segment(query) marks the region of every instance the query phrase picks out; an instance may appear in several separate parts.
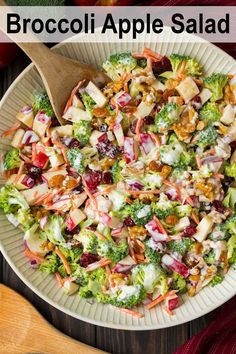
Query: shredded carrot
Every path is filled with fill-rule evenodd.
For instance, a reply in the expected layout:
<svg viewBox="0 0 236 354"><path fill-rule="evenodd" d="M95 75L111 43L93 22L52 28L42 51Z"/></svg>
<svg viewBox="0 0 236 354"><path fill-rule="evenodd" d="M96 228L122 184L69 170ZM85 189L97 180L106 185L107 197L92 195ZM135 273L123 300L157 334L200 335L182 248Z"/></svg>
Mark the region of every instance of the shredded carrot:
<svg viewBox="0 0 236 354"><path fill-rule="evenodd" d="M22 174L25 162L23 160L20 164L17 174L15 177L13 184L17 184L17 183L19 180Z"/></svg>
<svg viewBox="0 0 236 354"><path fill-rule="evenodd" d="M139 117L137 121L136 127L136 131L135 132L138 137L140 136L140 133L141 127L143 123L143 118L141 117Z"/></svg>
<svg viewBox="0 0 236 354"><path fill-rule="evenodd" d="M235 76L233 74L229 74L227 75L229 79L231 79Z"/></svg>
<svg viewBox="0 0 236 354"><path fill-rule="evenodd" d="M159 148L161 146L161 142L159 136L153 133L154 132L149 132L148 134L150 135L152 139Z"/></svg>
<svg viewBox="0 0 236 354"><path fill-rule="evenodd" d="M191 215L191 216L193 220L196 224L200 224L198 223L200 222L198 217L194 210L192 210Z"/></svg>
<svg viewBox="0 0 236 354"><path fill-rule="evenodd" d="M106 240L106 237L97 231L94 231L94 234L101 240Z"/></svg>
<svg viewBox="0 0 236 354"><path fill-rule="evenodd" d="M22 159L27 163L32 163L32 162L31 158L28 157L21 153L19 155L21 158Z"/></svg>
<svg viewBox="0 0 236 354"><path fill-rule="evenodd" d="M43 259L45 258L37 254L32 252L32 250L31 252L27 246L24 251L25 256L31 259L35 259L37 261L41 263L42 261L43 263L45 259Z"/></svg>
<svg viewBox="0 0 236 354"><path fill-rule="evenodd" d="M131 205L133 202L130 198L126 197L125 200L126 203Z"/></svg>
<svg viewBox="0 0 236 354"><path fill-rule="evenodd" d="M96 197L100 195L106 195L110 193L116 186L114 183L113 185L111 185L108 187L100 191L93 195Z"/></svg>
<svg viewBox="0 0 236 354"><path fill-rule="evenodd" d="M144 316L144 315L139 312L129 309L125 308L118 308L113 306L111 306L115 309L128 314L134 317L141 318L145 317Z"/></svg>
<svg viewBox="0 0 236 354"><path fill-rule="evenodd" d="M69 108L70 107L72 106L73 98L73 97L81 86L85 83L85 80L83 80L79 82L71 92L71 94L67 102L64 110L64 114L66 113Z"/></svg>
<svg viewBox="0 0 236 354"><path fill-rule="evenodd" d="M191 197L189 196L188 195L185 199L185 200L189 205L193 207L194 205L194 203Z"/></svg>
<svg viewBox="0 0 236 354"><path fill-rule="evenodd" d="M214 173L213 176L216 178L220 179L224 179L226 177L222 174L218 173Z"/></svg>
<svg viewBox="0 0 236 354"><path fill-rule="evenodd" d="M164 56L162 56L159 54L155 52L150 49L145 47L143 51L143 53L146 57L150 58L154 61L161 61L163 57Z"/></svg>
<svg viewBox="0 0 236 354"><path fill-rule="evenodd" d="M61 276L59 272L56 272L55 275L57 281L60 288L61 287L62 288L64 284L64 280Z"/></svg>
<svg viewBox="0 0 236 354"><path fill-rule="evenodd" d="M36 158L37 153L36 148L36 143L33 143L32 146L32 161L34 162Z"/></svg>
<svg viewBox="0 0 236 354"><path fill-rule="evenodd" d="M135 262L136 264L137 262L134 251L132 246L131 239L130 237L127 238L130 254L130 255Z"/></svg>
<svg viewBox="0 0 236 354"><path fill-rule="evenodd" d="M126 190L127 193L132 195L141 194L159 194L160 192L160 190Z"/></svg>
<svg viewBox="0 0 236 354"><path fill-rule="evenodd" d="M215 155L216 152L215 149L211 149L207 150L204 154L205 155Z"/></svg>
<svg viewBox="0 0 236 354"><path fill-rule="evenodd" d="M56 247L55 252L61 260L65 268L67 274L71 274L71 269L69 264L66 259L66 258L62 252L57 248Z"/></svg>
<svg viewBox="0 0 236 354"><path fill-rule="evenodd" d="M96 209L97 209L98 205L97 206L97 201L93 194L91 193L87 187L84 187L84 189L92 203L93 203Z"/></svg>
<svg viewBox="0 0 236 354"><path fill-rule="evenodd" d="M195 159L196 157L196 161L198 169L201 169L202 165L200 156L198 155L196 155Z"/></svg>
<svg viewBox="0 0 236 354"><path fill-rule="evenodd" d="M10 128L2 134L3 139L4 138L10 135L15 131L21 126L21 123L19 122L15 122L12 126L11 128Z"/></svg>
<svg viewBox="0 0 236 354"><path fill-rule="evenodd" d="M139 254L135 253L135 256L136 260L140 261L144 261L145 258L143 254Z"/></svg>
<svg viewBox="0 0 236 354"><path fill-rule="evenodd" d="M195 143L200 137L200 134L198 134L191 140L191 144Z"/></svg>
<svg viewBox="0 0 236 354"><path fill-rule="evenodd" d="M66 153L66 148L62 143L55 139L53 139L52 143L53 141L53 145L54 144L60 149L61 149L62 154L64 159L67 165L68 164L69 164Z"/></svg>
<svg viewBox="0 0 236 354"><path fill-rule="evenodd" d="M148 304L146 306L149 310L161 302L169 296L173 295L178 291L174 290L171 290L171 291L163 295L161 295L159 296Z"/></svg>
<svg viewBox="0 0 236 354"><path fill-rule="evenodd" d="M106 258L103 258L98 261L88 265L86 269L87 272L92 271L99 268L103 267L111 263L111 260L110 260Z"/></svg>
<svg viewBox="0 0 236 354"><path fill-rule="evenodd" d="M155 216L153 216L153 218L157 224L160 230L166 235L167 235L167 233L162 224L160 220Z"/></svg>

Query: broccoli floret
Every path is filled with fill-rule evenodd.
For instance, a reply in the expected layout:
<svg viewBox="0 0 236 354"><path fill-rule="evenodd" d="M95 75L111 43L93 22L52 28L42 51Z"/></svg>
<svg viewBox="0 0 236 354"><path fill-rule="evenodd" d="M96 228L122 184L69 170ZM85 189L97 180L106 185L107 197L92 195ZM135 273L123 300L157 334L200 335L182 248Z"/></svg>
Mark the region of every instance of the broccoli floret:
<svg viewBox="0 0 236 354"><path fill-rule="evenodd" d="M221 283L224 279L224 276L220 275L221 274L216 274L212 279L210 283L212 287L216 286L216 285Z"/></svg>
<svg viewBox="0 0 236 354"><path fill-rule="evenodd" d="M236 178L236 163L230 163L226 165L225 168L225 175L231 177Z"/></svg>
<svg viewBox="0 0 236 354"><path fill-rule="evenodd" d="M232 216L226 220L225 224L224 225L224 230L230 234L232 235L236 235L236 215L234 215Z"/></svg>
<svg viewBox="0 0 236 354"><path fill-rule="evenodd" d="M73 124L73 136L78 139L81 145L81 146L85 146L88 142L92 131L91 125L89 121L81 120L78 122Z"/></svg>
<svg viewBox="0 0 236 354"><path fill-rule="evenodd" d="M227 244L228 249L228 253L227 257L229 261L231 264L236 262L236 232L235 234L236 225L236 221L232 229L233 232L231 233L233 234L228 241Z"/></svg>
<svg viewBox="0 0 236 354"><path fill-rule="evenodd" d="M79 260L83 252L82 248L77 248L79 247L73 248L66 248L62 246L59 246L60 251L62 252L68 261L69 263L76 264Z"/></svg>
<svg viewBox="0 0 236 354"><path fill-rule="evenodd" d="M206 127L206 128L197 133L198 138L194 144L202 148L206 148L206 147L211 145L215 143L217 138L218 138L218 134L215 128L210 126L211 127Z"/></svg>
<svg viewBox="0 0 236 354"><path fill-rule="evenodd" d="M162 132L168 128L177 121L180 115L181 111L181 106L175 103L167 103L157 114L155 118L155 123L156 127L159 132Z"/></svg>
<svg viewBox="0 0 236 354"><path fill-rule="evenodd" d="M192 207L188 204L184 204L186 205L177 205L175 208L175 214L180 218L187 216L190 216L192 211Z"/></svg>
<svg viewBox="0 0 236 354"><path fill-rule="evenodd" d="M179 141L175 135L173 134L170 138L168 143L170 144L166 145L162 145L160 148L160 157L162 162L175 167L188 166L186 165L192 164L194 153L192 150L189 151L188 152L184 143Z"/></svg>
<svg viewBox="0 0 236 354"><path fill-rule="evenodd" d="M178 290L179 293L182 294L186 292L187 290L186 284L187 285L186 281L183 276L179 275L179 274L175 272L174 271L173 276L172 280L173 278L172 289L174 290Z"/></svg>
<svg viewBox="0 0 236 354"><path fill-rule="evenodd" d="M107 274L104 268L94 270L87 275L86 284L82 286L81 287L79 291L79 295L86 298L94 296L96 297L97 295L101 294L101 288L106 286L107 284L108 279Z"/></svg>
<svg viewBox="0 0 236 354"><path fill-rule="evenodd" d="M127 195L124 191L120 190L114 190L109 193L109 199L112 201L113 205L113 209L114 211L118 211L122 209L126 206L126 201Z"/></svg>
<svg viewBox="0 0 236 354"><path fill-rule="evenodd" d="M88 93L84 91L85 92L81 92L80 95L81 98L86 110L88 113L92 114L93 108L95 107L96 103Z"/></svg>
<svg viewBox="0 0 236 354"><path fill-rule="evenodd" d="M142 68L146 68L147 64L147 59L143 58L142 59L138 59L137 64L138 66Z"/></svg>
<svg viewBox="0 0 236 354"><path fill-rule="evenodd" d="M77 283L82 286L84 286L88 284L89 276L90 273L86 271L86 268L82 267L78 264L75 270L72 272L71 277L76 277L76 283Z"/></svg>
<svg viewBox="0 0 236 354"><path fill-rule="evenodd" d="M134 57L133 59L131 52L128 52L124 53L117 53L110 56L109 59L104 62L102 66L103 68L106 72L109 77L114 81L118 81L122 75L122 74L127 73L129 74L137 65L137 61Z"/></svg>
<svg viewBox="0 0 236 354"><path fill-rule="evenodd" d="M82 229L77 237L77 240L81 242L83 247L83 251L86 252L95 254L97 251L98 241L96 236L93 231L87 229Z"/></svg>
<svg viewBox="0 0 236 354"><path fill-rule="evenodd" d="M84 156L79 149L80 148L73 148L71 149L67 149L66 154L68 160L71 167L75 168L79 173L83 174L87 165L87 162Z"/></svg>
<svg viewBox="0 0 236 354"><path fill-rule="evenodd" d="M226 195L223 201L223 205L227 208L230 208L234 210L236 202L236 188L230 187L228 190Z"/></svg>
<svg viewBox="0 0 236 354"><path fill-rule="evenodd" d="M147 204L136 202L134 202L131 206L130 210L132 219L136 225L143 226L148 223L148 222L152 217L152 213L151 206Z"/></svg>
<svg viewBox="0 0 236 354"><path fill-rule="evenodd" d="M129 251L128 245L126 241L127 240L121 240L119 244L115 243L112 238L108 240L98 240L98 245L97 252L99 256L108 258L109 259L113 262L117 262L124 258L128 255Z"/></svg>
<svg viewBox="0 0 236 354"><path fill-rule="evenodd" d="M49 216L49 219L46 225L44 226L43 233L48 239L50 241L55 244L62 244L66 241L65 240L63 236L63 233L66 227L66 224L62 216L54 214L54 215Z"/></svg>
<svg viewBox="0 0 236 354"><path fill-rule="evenodd" d="M14 148L12 149L6 153L3 164L4 170L8 170L13 169L20 166L21 160L19 155L20 151L18 148Z"/></svg>
<svg viewBox="0 0 236 354"><path fill-rule="evenodd" d="M155 264L160 265L161 262L162 254L157 252L153 247L152 249L152 243L154 242L152 238L149 238L149 239L145 241L145 257L147 257L151 263Z"/></svg>
<svg viewBox="0 0 236 354"><path fill-rule="evenodd" d="M181 66L184 61L185 63L185 71L187 75L194 76L198 76L202 75L202 68L197 61L189 56L176 54L172 54L169 58L172 66L172 69L175 75L176 75Z"/></svg>
<svg viewBox="0 0 236 354"><path fill-rule="evenodd" d="M171 174L171 178L172 177L176 179L183 178L183 174L186 170L186 167L182 166L178 167L176 167L172 170Z"/></svg>
<svg viewBox="0 0 236 354"><path fill-rule="evenodd" d="M146 186L144 187L153 189L157 188L160 188L162 184L163 179L160 173L152 171L148 171L144 176L141 181Z"/></svg>
<svg viewBox="0 0 236 354"><path fill-rule="evenodd" d="M123 286L118 286L114 288L113 288L111 296L107 300L109 303L117 307L130 308L134 307L134 306L139 304L143 301L146 296L146 293L142 285L121 285Z"/></svg>
<svg viewBox="0 0 236 354"><path fill-rule="evenodd" d="M222 224L215 226L214 230L210 234L209 236L208 236L210 240L217 241L224 240L228 238L229 238L229 234L227 230L226 232L225 225L226 224Z"/></svg>
<svg viewBox="0 0 236 354"><path fill-rule="evenodd" d="M19 209L25 210L29 209L29 206L22 194L12 185L8 184L1 188L0 193L0 208L2 208L5 214L9 214L13 213L13 214Z"/></svg>
<svg viewBox="0 0 236 354"><path fill-rule="evenodd" d="M55 254L57 253L52 253L48 255L47 256L44 262L40 264L39 269L39 270L48 274L52 274L56 272L58 269L61 263L59 257Z"/></svg>
<svg viewBox="0 0 236 354"><path fill-rule="evenodd" d="M224 74L219 73L215 74L215 73L210 76L204 79L204 86L209 89L212 93L211 99L211 102L214 102L221 99L223 96L223 89L226 84L227 84L228 80L228 76Z"/></svg>
<svg viewBox="0 0 236 354"><path fill-rule="evenodd" d="M157 286L161 284L166 281L166 277L163 271L160 267L155 264L151 263L144 263L136 266L132 269L132 280L134 284L137 284L142 285L147 293L153 293L153 292Z"/></svg>
<svg viewBox="0 0 236 354"><path fill-rule="evenodd" d="M203 257L204 261L209 265L211 265L215 263L215 253L213 250L211 251Z"/></svg>
<svg viewBox="0 0 236 354"><path fill-rule="evenodd" d="M189 238L185 237L178 241L172 240L169 242L167 244L168 249L172 251L172 252L176 252L183 256L184 255L189 251L193 243L193 241Z"/></svg>
<svg viewBox="0 0 236 354"><path fill-rule="evenodd" d="M117 211L112 211L111 214L112 216L116 216L117 217L122 221L124 221L124 219L130 216L130 207L132 207L128 204L126 204L123 208Z"/></svg>
<svg viewBox="0 0 236 354"><path fill-rule="evenodd" d="M174 213L174 205L163 192L160 195L159 201L155 203L152 203L152 212L159 218L164 219L168 216Z"/></svg>
<svg viewBox="0 0 236 354"><path fill-rule="evenodd" d="M208 123L208 125L211 125L220 120L221 116L221 114L216 103L214 102L207 102L202 108L200 111L200 119Z"/></svg>
<svg viewBox="0 0 236 354"><path fill-rule="evenodd" d="M25 210L20 208L17 212L15 216L18 221L20 224L20 228L24 231L26 231L31 228L34 223L35 223L35 219L30 209Z"/></svg>
<svg viewBox="0 0 236 354"><path fill-rule="evenodd" d="M123 179L123 175L122 177L121 172L125 164L124 160L119 160L121 161L117 161L113 164L112 169L112 175L113 181L114 183L118 183L119 181Z"/></svg>
<svg viewBox="0 0 236 354"><path fill-rule="evenodd" d="M46 93L42 94L38 94L34 96L34 101L33 110L35 114L40 111L43 111L46 115L50 117L54 117L55 115L49 99Z"/></svg>

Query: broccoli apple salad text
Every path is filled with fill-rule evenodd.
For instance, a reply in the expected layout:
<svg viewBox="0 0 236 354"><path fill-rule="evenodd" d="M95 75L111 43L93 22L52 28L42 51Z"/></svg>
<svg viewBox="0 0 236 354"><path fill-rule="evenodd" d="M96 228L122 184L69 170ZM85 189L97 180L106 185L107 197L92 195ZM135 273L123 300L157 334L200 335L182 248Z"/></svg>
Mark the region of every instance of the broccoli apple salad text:
<svg viewBox="0 0 236 354"><path fill-rule="evenodd" d="M185 293L192 297L207 285L214 286L222 282L229 268L236 260L236 134L236 78L231 74L213 73L209 76L204 75L204 70L195 59L185 55L173 54L167 57L145 48L142 53L120 53L111 55L103 64L103 68L112 81L101 90L92 82L82 81L74 88L65 108L63 116L66 125L59 126L46 94L37 94L33 105L24 106L16 116L17 122L7 131L2 134L5 139L12 134L11 149L2 157L2 167L6 182L0 193L0 206L10 222L24 231L24 251L32 266L48 274L53 274L59 285L68 295L75 294L117 307L123 311L139 318L144 315L135 308L142 303L148 310L162 302L167 315L172 315L179 305L179 295Z"/></svg>

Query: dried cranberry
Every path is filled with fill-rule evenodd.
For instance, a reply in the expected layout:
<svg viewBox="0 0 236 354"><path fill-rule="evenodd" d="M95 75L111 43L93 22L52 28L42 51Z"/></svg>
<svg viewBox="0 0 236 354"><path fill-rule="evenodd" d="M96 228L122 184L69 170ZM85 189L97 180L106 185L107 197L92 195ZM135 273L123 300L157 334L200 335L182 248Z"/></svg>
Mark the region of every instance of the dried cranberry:
<svg viewBox="0 0 236 354"><path fill-rule="evenodd" d="M114 159L120 152L118 147L114 145L110 144L108 149L106 153L106 155L112 159Z"/></svg>
<svg viewBox="0 0 236 354"><path fill-rule="evenodd" d="M202 101L200 96L196 96L192 99L191 103L193 107L195 110L199 110L202 106Z"/></svg>
<svg viewBox="0 0 236 354"><path fill-rule="evenodd" d="M80 147L80 143L77 139L73 138L72 138L71 142L69 144L69 148L73 148Z"/></svg>
<svg viewBox="0 0 236 354"><path fill-rule="evenodd" d="M183 236L189 237L193 236L196 232L196 227L192 225L191 225L187 227L186 227L183 232Z"/></svg>
<svg viewBox="0 0 236 354"><path fill-rule="evenodd" d="M98 150L100 154L105 155L109 146L109 143L105 143L101 142L101 143L99 142L96 146L96 147Z"/></svg>
<svg viewBox="0 0 236 354"><path fill-rule="evenodd" d="M230 147L231 147L233 153L236 149L236 141L234 141L230 143Z"/></svg>
<svg viewBox="0 0 236 354"><path fill-rule="evenodd" d="M103 183L108 184L112 184L113 182L112 173L109 171L104 171L103 174L102 179Z"/></svg>
<svg viewBox="0 0 236 354"><path fill-rule="evenodd" d="M83 253L81 257L80 258L79 262L81 267L85 267L85 268L90 264L96 262L98 260L98 256L94 254L90 253Z"/></svg>
<svg viewBox="0 0 236 354"><path fill-rule="evenodd" d="M86 173L84 176L84 180L87 186L90 190L95 190L102 181L102 173L99 171L91 171L93 172Z"/></svg>
<svg viewBox="0 0 236 354"><path fill-rule="evenodd" d="M72 193L75 194L79 194L84 191L84 189L82 183L80 184L73 189Z"/></svg>
<svg viewBox="0 0 236 354"><path fill-rule="evenodd" d="M28 176L35 180L41 177L42 171L42 169L38 167L31 165L27 165Z"/></svg>
<svg viewBox="0 0 236 354"><path fill-rule="evenodd" d="M124 225L130 227L135 225L135 224L131 217L129 216L127 217L126 217L124 221Z"/></svg>
<svg viewBox="0 0 236 354"><path fill-rule="evenodd" d="M144 117L143 122L145 123L143 124L150 125L154 124L154 117L153 117L149 115L149 116Z"/></svg>
<svg viewBox="0 0 236 354"><path fill-rule="evenodd" d="M165 56L163 56L161 60L162 61L154 62L152 64L152 69L155 76L157 76L166 71L171 71L172 69L171 63L169 59Z"/></svg>
<svg viewBox="0 0 236 354"><path fill-rule="evenodd" d="M103 132L107 132L108 130L108 125L104 123L100 125L102 126L99 127L99 131Z"/></svg>
<svg viewBox="0 0 236 354"><path fill-rule="evenodd" d="M91 226L87 226L86 229L94 231L96 231L97 227L96 225L89 225Z"/></svg>
<svg viewBox="0 0 236 354"><path fill-rule="evenodd" d="M157 105L154 109L155 114L159 113L161 110L163 106L163 105L164 104L161 103L157 104Z"/></svg>
<svg viewBox="0 0 236 354"><path fill-rule="evenodd" d="M218 200L214 200L212 203L212 205L216 210L216 211L220 213L224 213L225 209L222 202Z"/></svg>

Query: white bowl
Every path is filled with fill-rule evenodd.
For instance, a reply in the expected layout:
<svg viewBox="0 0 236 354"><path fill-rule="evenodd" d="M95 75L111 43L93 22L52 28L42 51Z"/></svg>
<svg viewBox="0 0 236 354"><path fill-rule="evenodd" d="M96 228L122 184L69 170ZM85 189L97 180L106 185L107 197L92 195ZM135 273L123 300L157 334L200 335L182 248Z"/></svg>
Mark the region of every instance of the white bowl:
<svg viewBox="0 0 236 354"><path fill-rule="evenodd" d="M12 268L25 284L33 290L36 294L56 308L74 317L96 325L127 330L148 330L174 326L197 318L213 310L231 298L236 292L236 271L231 268L222 283L214 287L207 287L194 297L190 298L186 295L182 296L182 305L175 312L175 316L169 317L160 305L149 311L140 305L140 311L144 313L144 318L139 319L123 313L106 305L95 303L91 304L85 299L81 298L77 295L67 296L59 289L53 276L47 276L39 271L32 269L27 258L23 255L23 243L22 232L11 225L2 213L0 219L0 244L2 253ZM141 51L144 45L162 54L180 53L190 55L197 59L203 66L207 74L214 72L236 73L236 63L234 59L210 43L203 41L197 43L196 36L182 34L181 43L175 43L175 36L166 28L162 35L156 36L155 43L151 36L143 35L142 40L131 43L112 43L112 34L109 43L101 43L101 37L97 34L97 43L62 43L56 46L54 50L66 56L99 66L111 53L129 50L135 52ZM16 112L24 105L31 102L33 93L43 89L43 85L35 68L31 63L12 84L1 101L0 108L0 131L2 132L9 128L15 121ZM0 146L0 150L7 151L10 139L4 139ZM85 35L88 42L89 35ZM79 37L83 41L83 36ZM4 184L3 179L0 184Z"/></svg>

